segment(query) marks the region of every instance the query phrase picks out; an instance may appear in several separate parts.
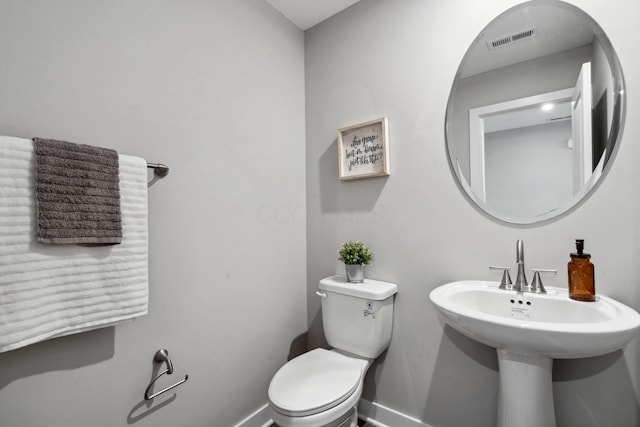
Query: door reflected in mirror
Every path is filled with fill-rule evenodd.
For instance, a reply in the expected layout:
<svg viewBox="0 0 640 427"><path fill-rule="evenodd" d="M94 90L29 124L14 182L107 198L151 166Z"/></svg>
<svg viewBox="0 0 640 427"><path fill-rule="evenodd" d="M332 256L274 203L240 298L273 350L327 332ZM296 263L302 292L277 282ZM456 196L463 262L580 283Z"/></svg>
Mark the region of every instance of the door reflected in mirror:
<svg viewBox="0 0 640 427"><path fill-rule="evenodd" d="M617 57L603 31L590 17L580 10L565 3L535 0L517 6L502 14L488 25L469 48L460 66L453 85L447 110L446 132L448 153L453 172L471 200L494 217L513 223L533 223L555 217L570 209L589 193L607 170L622 124L624 98L623 79Z"/></svg>

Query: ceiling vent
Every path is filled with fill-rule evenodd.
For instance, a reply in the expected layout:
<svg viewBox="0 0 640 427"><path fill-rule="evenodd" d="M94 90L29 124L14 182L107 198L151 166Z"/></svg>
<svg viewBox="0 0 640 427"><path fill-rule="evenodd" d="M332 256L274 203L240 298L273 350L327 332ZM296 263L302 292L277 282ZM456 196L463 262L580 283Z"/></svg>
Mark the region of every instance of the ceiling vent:
<svg viewBox="0 0 640 427"><path fill-rule="evenodd" d="M489 50L493 50L516 42L532 38L536 32L536 27L533 27L505 36L491 40L492 41L487 42L487 46Z"/></svg>

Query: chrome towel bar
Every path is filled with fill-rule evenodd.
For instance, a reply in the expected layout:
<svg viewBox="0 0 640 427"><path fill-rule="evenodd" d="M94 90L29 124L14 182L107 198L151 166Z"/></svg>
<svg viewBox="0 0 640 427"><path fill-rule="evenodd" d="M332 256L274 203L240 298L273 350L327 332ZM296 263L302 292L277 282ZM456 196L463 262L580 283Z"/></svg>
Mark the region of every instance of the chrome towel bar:
<svg viewBox="0 0 640 427"><path fill-rule="evenodd" d="M165 177L169 172L169 167L163 164L157 163L151 163L147 162L147 167L153 169L154 169L154 174L160 177Z"/></svg>
<svg viewBox="0 0 640 427"><path fill-rule="evenodd" d="M167 368L159 373L154 377L146 388L144 396L145 400L150 400L182 384L188 380L188 375L185 375L184 379L158 392L151 394L154 383L162 376L166 374L171 375L174 369L173 364L171 360L168 355L168 351L165 349L161 349L156 352L154 358L154 362L159 363L166 363Z"/></svg>

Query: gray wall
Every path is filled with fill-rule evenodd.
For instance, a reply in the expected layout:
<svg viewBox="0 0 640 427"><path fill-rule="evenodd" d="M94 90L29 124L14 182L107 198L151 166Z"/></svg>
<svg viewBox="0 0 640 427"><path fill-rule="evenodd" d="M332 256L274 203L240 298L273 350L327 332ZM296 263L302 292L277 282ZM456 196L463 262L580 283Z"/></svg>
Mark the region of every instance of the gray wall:
<svg viewBox="0 0 640 427"><path fill-rule="evenodd" d="M515 240L524 239L527 266L558 269L558 278L546 280L549 286L566 286L566 266L575 238L584 238L595 263L597 290L640 310L640 286L634 270L640 253L639 198L636 159L640 158L640 128L636 120L628 120L612 169L589 199L564 217L533 226L512 226L493 220L476 209L458 188L447 163L443 131L446 106L454 74L469 44L491 19L515 4L517 0L472 1L364 0L306 33L307 200L308 216L308 317L311 346L323 345L320 303L314 293L319 279L343 269L334 258L340 243L353 238L367 243L376 255L366 276L399 283L392 345L368 374L364 397L438 427L471 426L495 426L498 372L495 352L443 326L428 299L428 293L440 284L459 279L500 279L487 268L493 264L515 265ZM640 426L640 338L621 351L603 357L555 361L554 385L558 426ZM336 128L383 116L389 117L391 170L390 177L346 182L337 181ZM628 119L640 115L638 98L640 65L634 33L640 6L635 0L616 0L614 4L593 0L571 0L602 25L618 53L628 82Z"/></svg>
<svg viewBox="0 0 640 427"><path fill-rule="evenodd" d="M306 331L304 183L304 34L261 0L182 1L1 1L0 10L0 134L24 137L43 136L105 146L171 166L170 175L149 187L150 314L131 323L45 342L0 355L0 425L6 427L155 426L232 426L265 403L268 383L276 370L286 361L295 338ZM175 376L158 381L164 387L188 373L190 381L147 406L141 398L153 372L152 357L158 348L167 348L175 364Z"/></svg>

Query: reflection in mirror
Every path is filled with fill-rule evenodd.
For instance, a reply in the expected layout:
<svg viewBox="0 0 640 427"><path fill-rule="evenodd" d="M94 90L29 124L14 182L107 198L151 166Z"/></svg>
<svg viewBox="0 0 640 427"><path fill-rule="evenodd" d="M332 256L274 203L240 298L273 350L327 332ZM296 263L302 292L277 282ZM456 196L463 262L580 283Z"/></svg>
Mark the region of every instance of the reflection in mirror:
<svg viewBox="0 0 640 427"><path fill-rule="evenodd" d="M491 22L472 43L459 68L452 89L447 109L446 132L448 153L451 166L462 187L476 204L491 215L508 222L526 224L553 218L574 206L591 191L607 169L621 129L624 115L624 82L618 59L608 39L598 24L578 8L556 0L533 0L510 9Z"/></svg>

